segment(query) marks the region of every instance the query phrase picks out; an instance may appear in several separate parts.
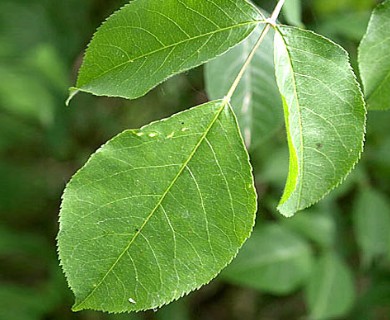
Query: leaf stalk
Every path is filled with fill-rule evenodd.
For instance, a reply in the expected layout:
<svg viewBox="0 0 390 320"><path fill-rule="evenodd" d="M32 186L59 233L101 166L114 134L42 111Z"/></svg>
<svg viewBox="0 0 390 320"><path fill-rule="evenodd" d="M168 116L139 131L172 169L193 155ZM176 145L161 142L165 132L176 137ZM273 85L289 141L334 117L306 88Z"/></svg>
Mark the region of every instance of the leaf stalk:
<svg viewBox="0 0 390 320"><path fill-rule="evenodd" d="M279 0L270 18L266 19L266 24L253 48L249 54L238 74L224 99L222 100L226 103L229 103L246 70L250 64L257 50L263 41L265 37L269 31L271 27L275 27L277 23L276 22L283 6L286 0Z"/></svg>

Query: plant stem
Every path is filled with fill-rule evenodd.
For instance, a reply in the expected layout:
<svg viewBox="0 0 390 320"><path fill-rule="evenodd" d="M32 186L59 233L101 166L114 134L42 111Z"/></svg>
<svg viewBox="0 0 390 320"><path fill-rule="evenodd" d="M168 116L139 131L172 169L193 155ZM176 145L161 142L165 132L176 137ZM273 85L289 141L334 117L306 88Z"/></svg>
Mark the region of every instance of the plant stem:
<svg viewBox="0 0 390 320"><path fill-rule="evenodd" d="M279 15L284 4L285 0L279 0L270 18L266 20L267 24L266 24L253 48L249 54L233 83L223 100L228 103L229 103L235 91L245 72L252 60L257 50L263 41L271 27L276 25L276 21Z"/></svg>

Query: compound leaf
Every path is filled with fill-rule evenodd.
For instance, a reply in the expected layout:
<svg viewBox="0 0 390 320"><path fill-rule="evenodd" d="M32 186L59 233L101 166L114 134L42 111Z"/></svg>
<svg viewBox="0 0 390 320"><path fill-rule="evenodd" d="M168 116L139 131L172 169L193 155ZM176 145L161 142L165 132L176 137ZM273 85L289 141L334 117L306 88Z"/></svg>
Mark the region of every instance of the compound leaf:
<svg viewBox="0 0 390 320"><path fill-rule="evenodd" d="M234 115L229 105L220 100L208 103L146 126L138 130L128 130L115 137L94 154L87 163L71 180L64 193L60 219L60 229L58 240L61 262L69 283L76 296L74 310L91 309L118 312L156 308L174 300L210 281L230 262L251 232L257 204L250 164Z"/></svg>
<svg viewBox="0 0 390 320"><path fill-rule="evenodd" d="M351 170L359 159L362 150L364 138L366 112L363 97L349 63L347 54L341 47L326 39L314 33L293 27L279 26L275 35L275 60L277 81L284 105L285 118L290 154L289 174L287 180L284 193L278 207L281 213L288 216L315 203L340 183Z"/></svg>
<svg viewBox="0 0 390 320"><path fill-rule="evenodd" d="M390 109L390 60L389 56L390 46L390 1L384 1L374 10L369 23L366 34L363 38L359 47L359 54L358 58L360 71L368 107L372 109Z"/></svg>
<svg viewBox="0 0 390 320"><path fill-rule="evenodd" d="M220 0L207 1L189 0L135 0L111 16L97 31L87 49L83 63L80 69L76 87L71 89L70 99L78 90L99 95L115 96L134 99L143 95L170 76L195 67L223 53L247 37L254 29L261 18L259 11L253 6L244 0L234 0L230 1Z"/></svg>
<svg viewBox="0 0 390 320"><path fill-rule="evenodd" d="M231 103L237 117L246 145L252 150L279 128L283 121L282 104L276 82L274 73L273 50L273 32L270 31L257 51L254 57L232 97ZM253 47L259 36L264 26L260 25L256 29L251 35L240 44L223 55L207 63L205 67L205 76L207 93L211 99L220 99L228 92L230 87Z"/></svg>

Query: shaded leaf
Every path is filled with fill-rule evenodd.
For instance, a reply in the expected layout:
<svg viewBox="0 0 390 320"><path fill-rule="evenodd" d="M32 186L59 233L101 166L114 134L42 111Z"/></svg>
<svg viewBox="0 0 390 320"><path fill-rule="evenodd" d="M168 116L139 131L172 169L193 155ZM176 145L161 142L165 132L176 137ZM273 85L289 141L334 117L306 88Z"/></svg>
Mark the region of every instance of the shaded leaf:
<svg viewBox="0 0 390 320"><path fill-rule="evenodd" d="M222 0L207 1L189 0L141 0L136 0L125 6L109 18L98 30L87 49L83 64L80 69L76 87L71 90L71 97L78 91L90 92L96 95L116 96L132 99L142 96L162 81L173 75L195 67L223 53L241 41L251 33L261 19L259 11L245 0L226 1Z"/></svg>
<svg viewBox="0 0 390 320"><path fill-rule="evenodd" d="M331 247L334 243L336 234L336 225L335 221L330 213L323 210L313 209L308 209L304 211L304 214L300 214L296 215L293 219L284 219L283 221L285 225L299 233L305 236L309 239L313 241L322 247L327 248Z"/></svg>
<svg viewBox="0 0 390 320"><path fill-rule="evenodd" d="M322 319L330 319L345 315L351 308L355 299L355 290L353 280L353 276L347 265L335 254L330 252L325 254L316 264L314 268L306 290L306 299L310 314L309 319L321 320Z"/></svg>
<svg viewBox="0 0 390 320"><path fill-rule="evenodd" d="M359 47L359 56L358 58L360 71L366 98L369 108L374 109L390 109L390 61L388 52L390 51L390 0L383 2L374 10L369 23L366 34L363 38Z"/></svg>
<svg viewBox="0 0 390 320"><path fill-rule="evenodd" d="M13 114L32 121L36 121L46 125L52 124L54 116L55 103L54 96L45 83L38 78L31 72L22 69L10 68L0 65L0 72L4 80L0 82L0 92L1 100L0 110L4 110L8 113Z"/></svg>
<svg viewBox="0 0 390 320"><path fill-rule="evenodd" d="M359 42L362 38L366 31L367 25L370 17L371 11L367 10L368 11L344 11L338 14L332 14L322 21L318 22L318 26L316 28L316 32L327 37L332 39L338 42L347 39L353 40L355 42Z"/></svg>
<svg viewBox="0 0 390 320"><path fill-rule="evenodd" d="M277 130L283 121L282 104L278 90L274 73L273 50L273 32L270 31L257 51L254 57L232 97L231 102L234 111L237 116L241 131L247 146L252 150L256 148L256 145L265 140ZM221 56L207 63L205 67L205 71L206 89L210 99L218 99L222 98L226 95L258 38L264 26L261 25L246 39L242 43Z"/></svg>
<svg viewBox="0 0 390 320"><path fill-rule="evenodd" d="M62 205L58 240L60 258L69 283L76 296L74 310L93 309L117 312L155 308L172 301L210 281L232 259L251 232L257 204L248 156L239 133L235 118L230 107L224 101L214 101L151 124L140 129L126 131L111 140L93 155L86 165L72 179L65 191Z"/></svg>
<svg viewBox="0 0 390 320"><path fill-rule="evenodd" d="M51 299L47 297L39 290L25 286L21 286L2 284L0 287L0 319L27 320L39 320L45 318L45 314L49 313L52 307L52 303Z"/></svg>
<svg viewBox="0 0 390 320"><path fill-rule="evenodd" d="M371 263L373 259L379 256L387 254L390 247L390 205L386 197L379 192L373 189L363 189L359 194L354 205L353 215L354 219L354 226L357 242L362 251L362 256L363 264L367 265Z"/></svg>
<svg viewBox="0 0 390 320"><path fill-rule="evenodd" d="M301 26L303 25L302 20L302 5L301 0L286 0L283 6L282 11L285 18L288 23L297 26Z"/></svg>
<svg viewBox="0 0 390 320"><path fill-rule="evenodd" d="M322 37L311 32L288 26L279 26L275 35L275 55L277 80L284 104L285 118L290 154L289 174L283 196L278 207L281 213L287 216L291 216L297 211L307 207L318 201L333 188L340 184L359 159L363 145L366 110L362 95L349 63L347 54L341 47Z"/></svg>
<svg viewBox="0 0 390 320"><path fill-rule="evenodd" d="M269 224L255 229L251 237L243 247L238 255L228 267L222 272L221 277L230 282L277 294L287 294L298 288L306 279L309 275L312 263L312 254L309 244L300 237L283 226L275 224Z"/></svg>

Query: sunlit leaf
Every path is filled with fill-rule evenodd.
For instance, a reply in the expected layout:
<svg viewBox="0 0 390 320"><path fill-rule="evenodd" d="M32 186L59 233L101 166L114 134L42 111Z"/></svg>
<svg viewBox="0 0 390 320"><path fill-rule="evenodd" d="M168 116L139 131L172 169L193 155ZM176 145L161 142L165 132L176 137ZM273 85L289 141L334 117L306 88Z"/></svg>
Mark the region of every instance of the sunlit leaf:
<svg viewBox="0 0 390 320"><path fill-rule="evenodd" d="M227 1L223 0L206 1L190 0L138 0L133 1L111 16L99 29L88 47L83 64L80 69L76 87L72 89L71 97L78 91L90 92L96 95L118 96L133 99L141 96L170 76L184 71L199 65L223 53L241 41L253 31L261 17L260 12L244 0Z"/></svg>
<svg viewBox="0 0 390 320"><path fill-rule="evenodd" d="M84 167L72 179L65 191L62 205L58 240L60 258L69 283L76 296L74 310L93 309L117 312L155 308L172 301L208 282L229 263L250 233L253 225L257 202L248 157L231 108L222 101L214 101L151 124L140 129L126 131L111 140L93 155Z"/></svg>
<svg viewBox="0 0 390 320"><path fill-rule="evenodd" d="M283 196L278 207L281 213L287 216L291 216L297 211L305 208L320 200L332 189L341 183L359 159L363 144L366 111L361 91L349 64L347 54L341 47L322 37L311 32L288 26L279 26L275 35L275 57L277 81L284 103L285 118L290 154L289 174Z"/></svg>
<svg viewBox="0 0 390 320"><path fill-rule="evenodd" d="M240 128L246 144L251 150L255 149L257 145L266 139L280 127L283 121L282 104L278 90L274 73L273 50L273 32L270 32L266 37L256 53L246 72L240 82L232 98L231 103L239 122ZM207 93L211 99L219 99L224 97L235 79L264 27L261 25L245 40L242 43L223 55L207 63L205 67L205 76Z"/></svg>
<svg viewBox="0 0 390 320"><path fill-rule="evenodd" d="M241 250L239 254L229 266L221 274L221 278L230 282L277 294L285 294L294 290L302 284L307 278L311 270L312 260L312 255L310 247L306 241L283 226L275 224L271 224L262 227L256 228L251 237Z"/></svg>
<svg viewBox="0 0 390 320"><path fill-rule="evenodd" d="M374 10L369 23L367 31L361 42L359 49L359 65L365 93L369 108L374 109L390 109L390 60L389 56L390 46L390 1L384 1Z"/></svg>

